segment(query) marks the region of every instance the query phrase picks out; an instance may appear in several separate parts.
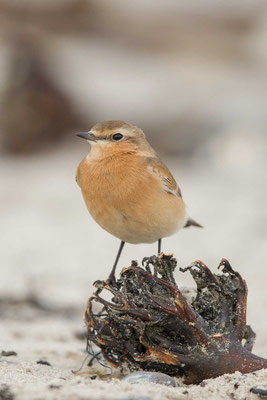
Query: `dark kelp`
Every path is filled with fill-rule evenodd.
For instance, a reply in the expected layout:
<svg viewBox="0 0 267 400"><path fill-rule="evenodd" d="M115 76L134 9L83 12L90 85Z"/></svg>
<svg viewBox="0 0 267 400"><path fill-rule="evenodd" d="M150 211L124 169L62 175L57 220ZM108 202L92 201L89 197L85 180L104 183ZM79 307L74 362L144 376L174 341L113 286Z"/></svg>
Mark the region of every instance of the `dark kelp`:
<svg viewBox="0 0 267 400"><path fill-rule="evenodd" d="M227 260L223 259L219 266L221 273L217 275L212 273L203 262L199 261L180 271L190 271L197 285L197 295L190 306L174 280L173 272L177 264L175 257L162 254L158 257L154 256L144 259L144 266L140 268L135 261L130 267L122 269L120 278L117 282L99 281L95 283L97 290L88 301L88 305L83 317L88 329L88 342L96 344L100 349L105 360L114 367L122 367L126 365L132 370L142 370L159 371L171 375L185 377L185 383L198 383L206 379L237 371L247 373L267 367L267 360L252 354L251 352L255 338L255 334L250 327L246 325L246 312L247 286L240 274L234 271ZM99 302L102 306L100 311L94 313L93 306ZM114 297L109 301L104 298L108 290Z"/></svg>

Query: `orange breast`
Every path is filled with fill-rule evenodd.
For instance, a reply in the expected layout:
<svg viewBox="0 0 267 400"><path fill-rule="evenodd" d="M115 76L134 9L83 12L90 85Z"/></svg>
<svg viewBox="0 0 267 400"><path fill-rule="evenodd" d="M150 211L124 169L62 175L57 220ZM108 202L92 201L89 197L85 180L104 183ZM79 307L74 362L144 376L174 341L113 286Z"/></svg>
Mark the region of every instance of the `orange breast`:
<svg viewBox="0 0 267 400"><path fill-rule="evenodd" d="M124 154L119 157L109 158L96 161L89 161L85 158L80 165L78 171L78 178L84 199L90 213L95 220L101 227L120 239L132 243L151 243L160 238L168 236L184 226L185 220L185 206L183 200L179 197L164 191L158 180L151 171L148 170L143 158L139 157L134 154Z"/></svg>

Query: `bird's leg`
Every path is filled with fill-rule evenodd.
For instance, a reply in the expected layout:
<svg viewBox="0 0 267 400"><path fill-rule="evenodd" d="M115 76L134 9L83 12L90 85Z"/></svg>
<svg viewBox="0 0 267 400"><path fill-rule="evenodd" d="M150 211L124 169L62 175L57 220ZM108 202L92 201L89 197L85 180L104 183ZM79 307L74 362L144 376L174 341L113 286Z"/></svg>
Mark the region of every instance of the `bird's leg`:
<svg viewBox="0 0 267 400"><path fill-rule="evenodd" d="M115 261L115 262L112 269L108 279L109 280L113 282L117 281L116 280L115 277L115 273L116 267L120 257L122 251L125 243L126 242L122 241L121 242Z"/></svg>
<svg viewBox="0 0 267 400"><path fill-rule="evenodd" d="M161 243L162 239L158 239L158 254L160 254L161 250Z"/></svg>

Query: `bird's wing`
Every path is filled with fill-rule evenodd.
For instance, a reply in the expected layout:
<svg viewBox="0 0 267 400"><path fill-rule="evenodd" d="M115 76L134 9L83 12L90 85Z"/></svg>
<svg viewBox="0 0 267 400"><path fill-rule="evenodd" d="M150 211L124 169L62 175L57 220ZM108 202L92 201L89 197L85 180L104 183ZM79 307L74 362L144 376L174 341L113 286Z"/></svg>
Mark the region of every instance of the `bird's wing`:
<svg viewBox="0 0 267 400"><path fill-rule="evenodd" d="M174 178L166 166L159 158L155 157L146 157L146 162L148 167L158 178L162 184L164 191L166 192L182 198L182 194L181 191Z"/></svg>
<svg viewBox="0 0 267 400"><path fill-rule="evenodd" d="M182 198L182 194L181 191L174 178L166 166L159 158L155 157L146 157L146 163L148 167L158 178L162 184L164 191ZM183 228L193 226L203 228L203 226L191 218L189 217L186 222Z"/></svg>

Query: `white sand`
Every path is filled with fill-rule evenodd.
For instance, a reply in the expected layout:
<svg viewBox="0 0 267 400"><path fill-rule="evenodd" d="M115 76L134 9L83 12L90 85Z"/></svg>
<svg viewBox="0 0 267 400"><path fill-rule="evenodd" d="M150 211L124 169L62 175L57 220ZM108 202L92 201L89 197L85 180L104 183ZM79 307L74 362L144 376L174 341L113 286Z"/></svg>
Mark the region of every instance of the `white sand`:
<svg viewBox="0 0 267 400"><path fill-rule="evenodd" d="M70 319L72 320L45 316L29 308L28 315L32 317L25 323L20 318L16 321L5 321L4 327L1 327L1 345L5 350L16 350L19 356L5 357L0 358L1 372L1 385L6 384L10 386L10 391L14 394L16 399L22 400L65 399L75 399L79 400L88 399L94 400L107 399L139 399L153 399L157 400L164 399L225 399L233 393L235 399L255 399L256 395L249 392L252 387L261 385L267 382L267 369L255 373L243 375L238 372L230 375L225 375L216 379L207 380L205 386L190 385L173 388L155 384L130 385L119 380L120 376L119 371L109 371L96 364L92 368L84 367L82 375L74 375L70 370L79 368L85 357L83 342L75 338L75 333L81 324L80 320ZM40 359L48 361L52 366L35 364ZM100 374L96 379L92 380L91 375Z"/></svg>

